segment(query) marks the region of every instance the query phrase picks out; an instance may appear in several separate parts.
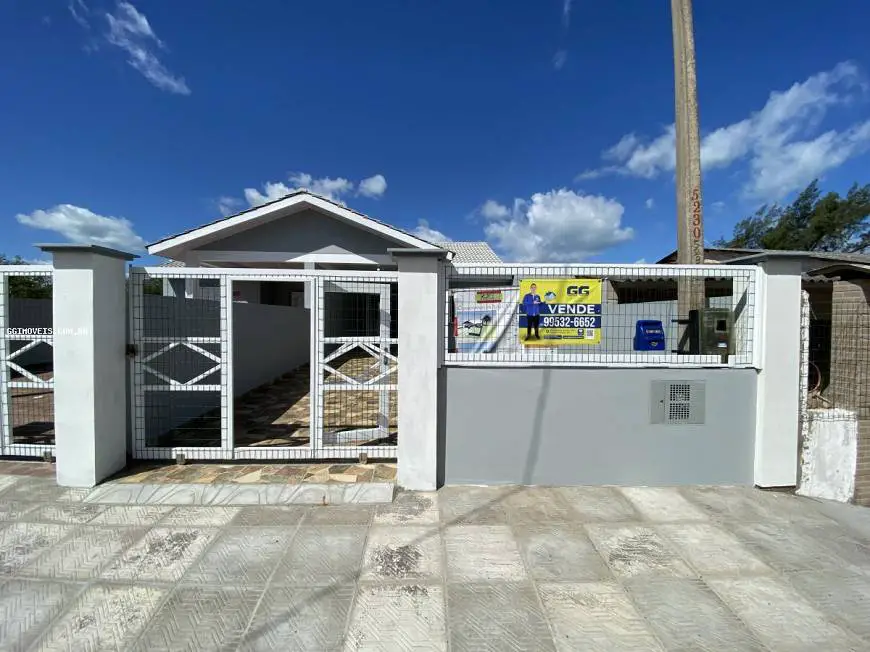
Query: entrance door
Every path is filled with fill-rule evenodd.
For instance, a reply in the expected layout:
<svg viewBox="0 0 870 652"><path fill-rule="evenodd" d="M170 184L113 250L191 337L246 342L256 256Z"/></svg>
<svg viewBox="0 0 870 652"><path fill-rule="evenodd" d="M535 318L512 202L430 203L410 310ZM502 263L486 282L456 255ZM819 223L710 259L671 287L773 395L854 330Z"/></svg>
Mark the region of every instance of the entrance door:
<svg viewBox="0 0 870 652"><path fill-rule="evenodd" d="M373 458L391 458L396 456L397 432L397 333L391 317L391 283L363 281L350 277L346 279L323 279L318 285L318 331L319 335L317 372L317 424L313 443L318 457L329 458L358 457L362 452Z"/></svg>

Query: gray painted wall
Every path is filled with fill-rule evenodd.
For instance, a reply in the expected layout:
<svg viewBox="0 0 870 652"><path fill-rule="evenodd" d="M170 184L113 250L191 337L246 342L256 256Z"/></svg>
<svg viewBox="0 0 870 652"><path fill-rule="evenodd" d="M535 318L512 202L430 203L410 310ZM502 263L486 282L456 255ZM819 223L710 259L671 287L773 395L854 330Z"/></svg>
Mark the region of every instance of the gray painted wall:
<svg viewBox="0 0 870 652"><path fill-rule="evenodd" d="M311 252L334 246L359 254L387 254L387 248L398 246L395 242L353 226L314 210L306 210L270 222L204 245L201 250L284 252Z"/></svg>
<svg viewBox="0 0 870 652"><path fill-rule="evenodd" d="M755 370L596 369L486 368L451 367L446 369L444 472L446 484L629 485L728 484L749 485L753 484L756 381ZM650 425L651 382L658 381L702 380L706 382L706 421L704 425Z"/></svg>
<svg viewBox="0 0 870 652"><path fill-rule="evenodd" d="M256 304L233 303L233 395L238 396L258 386L275 379L309 361L310 355L310 309Z"/></svg>

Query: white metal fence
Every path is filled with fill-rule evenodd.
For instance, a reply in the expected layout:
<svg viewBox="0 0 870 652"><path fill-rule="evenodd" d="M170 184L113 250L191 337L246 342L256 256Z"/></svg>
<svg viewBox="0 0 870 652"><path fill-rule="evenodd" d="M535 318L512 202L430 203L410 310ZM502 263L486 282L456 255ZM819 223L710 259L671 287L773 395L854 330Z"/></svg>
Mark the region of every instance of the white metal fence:
<svg viewBox="0 0 870 652"><path fill-rule="evenodd" d="M53 455L55 439L54 422L54 401L52 304L51 299L53 268L45 266L9 265L0 267L0 455L27 457Z"/></svg>
<svg viewBox="0 0 870 652"><path fill-rule="evenodd" d="M337 272L321 270L283 270L134 267L130 277L130 307L132 448L135 458L166 459L181 454L190 459L349 459L365 454L370 458L395 458L397 447L397 274L389 272Z"/></svg>
<svg viewBox="0 0 870 652"><path fill-rule="evenodd" d="M460 366L509 366L686 367L694 366L739 367L757 366L759 327L758 268L749 266L597 265L455 265L446 268L447 296L445 334L445 364ZM713 309L699 312L697 337L693 339L689 308ZM703 344L705 330L718 332L719 341L713 349Z"/></svg>

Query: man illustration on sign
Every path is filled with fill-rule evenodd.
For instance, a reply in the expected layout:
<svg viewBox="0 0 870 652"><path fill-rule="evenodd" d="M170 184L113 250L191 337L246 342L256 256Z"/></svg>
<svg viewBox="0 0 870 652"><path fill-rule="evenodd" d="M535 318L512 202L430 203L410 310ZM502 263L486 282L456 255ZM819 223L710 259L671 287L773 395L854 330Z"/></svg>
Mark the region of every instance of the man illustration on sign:
<svg viewBox="0 0 870 652"><path fill-rule="evenodd" d="M532 329L534 329L534 339L540 339L539 335L540 313L541 298L537 293L537 286L533 282L530 287L530 291L524 296L522 302L523 310L526 316L526 340L532 339Z"/></svg>

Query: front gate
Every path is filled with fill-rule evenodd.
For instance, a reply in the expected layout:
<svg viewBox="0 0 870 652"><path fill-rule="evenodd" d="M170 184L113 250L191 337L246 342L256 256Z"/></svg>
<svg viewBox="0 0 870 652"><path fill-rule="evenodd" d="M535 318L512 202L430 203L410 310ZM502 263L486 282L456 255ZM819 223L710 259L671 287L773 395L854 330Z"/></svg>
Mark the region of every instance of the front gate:
<svg viewBox="0 0 870 652"><path fill-rule="evenodd" d="M53 268L46 266L9 265L0 267L0 456L35 457L53 456L55 447L52 306L52 288Z"/></svg>
<svg viewBox="0 0 870 652"><path fill-rule="evenodd" d="M317 270L260 270L156 267L132 269L129 282L131 446L134 456L143 459L171 459L180 454L189 459L232 460L350 459L365 454L371 459L397 457L397 273L387 272L332 272ZM281 359L296 356L293 369L282 370ZM265 286L280 286L282 292L266 292Z"/></svg>

